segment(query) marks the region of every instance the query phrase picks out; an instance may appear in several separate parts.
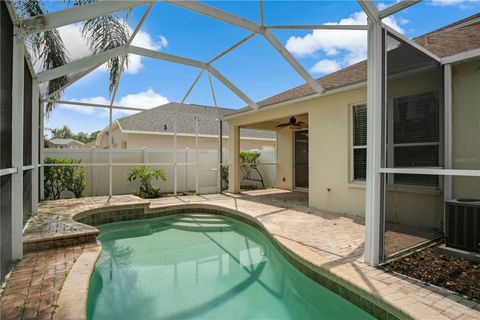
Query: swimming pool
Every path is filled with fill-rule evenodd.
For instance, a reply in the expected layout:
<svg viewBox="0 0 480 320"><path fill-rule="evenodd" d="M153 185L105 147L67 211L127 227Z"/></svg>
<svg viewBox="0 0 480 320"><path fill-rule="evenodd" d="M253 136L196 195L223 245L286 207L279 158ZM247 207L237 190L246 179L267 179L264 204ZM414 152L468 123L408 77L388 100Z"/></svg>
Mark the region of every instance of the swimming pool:
<svg viewBox="0 0 480 320"><path fill-rule="evenodd" d="M220 215L193 213L143 220L115 223L98 226L103 251L97 263L90 282L87 312L87 319L155 319L166 318L191 319L374 319L371 315L307 277L290 264L263 233L245 223Z"/></svg>

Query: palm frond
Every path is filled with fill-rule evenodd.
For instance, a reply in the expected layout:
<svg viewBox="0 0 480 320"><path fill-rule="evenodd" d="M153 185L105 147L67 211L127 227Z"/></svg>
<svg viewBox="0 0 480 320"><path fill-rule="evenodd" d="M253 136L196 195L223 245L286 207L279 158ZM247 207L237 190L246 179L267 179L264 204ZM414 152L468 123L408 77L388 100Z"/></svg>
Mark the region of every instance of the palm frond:
<svg viewBox="0 0 480 320"><path fill-rule="evenodd" d="M124 19L121 19L114 15L107 15L87 20L82 27L82 34L87 40L91 49L94 53L98 53L121 46L126 45L129 38L129 31ZM125 55L112 58L106 63L109 70L109 90L111 96L115 87L119 80L122 69L123 60L127 63L128 56L126 53Z"/></svg>
<svg viewBox="0 0 480 320"><path fill-rule="evenodd" d="M68 63L68 54L61 37L57 30L49 30L29 36L26 40L28 46L33 54L36 61L41 64L43 69L47 70L61 66ZM17 12L20 17L25 18L46 14L47 10L41 1L37 0L22 0L15 2L15 7ZM47 93L50 94L64 87L68 82L68 76L63 76L49 81L47 88ZM55 106L50 101L47 105L47 117ZM57 94L59 97L63 91L62 89Z"/></svg>

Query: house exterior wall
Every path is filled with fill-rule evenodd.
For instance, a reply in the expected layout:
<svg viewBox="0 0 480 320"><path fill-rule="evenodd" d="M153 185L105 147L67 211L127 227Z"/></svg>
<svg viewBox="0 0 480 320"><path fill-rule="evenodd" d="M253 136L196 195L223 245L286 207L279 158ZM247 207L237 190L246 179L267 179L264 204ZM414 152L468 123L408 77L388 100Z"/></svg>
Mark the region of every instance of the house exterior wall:
<svg viewBox="0 0 480 320"><path fill-rule="evenodd" d="M480 170L480 143L479 143L480 131L480 59L478 60L459 64L453 67L453 102L452 111L453 115L452 132L452 141L453 169L459 169ZM480 198L480 178L476 177L452 177L452 194L453 198Z"/></svg>
<svg viewBox="0 0 480 320"><path fill-rule="evenodd" d="M286 128L284 128L277 131L277 138L278 142L277 151L277 183L276 187L286 189L292 189L293 187L293 131Z"/></svg>
<svg viewBox="0 0 480 320"><path fill-rule="evenodd" d="M318 209L351 215L364 216L365 204L365 184L351 182L351 109L353 105L366 103L367 97L366 87L362 87L339 93L325 96L302 102L287 104L273 108L268 108L238 116L229 120L232 125L246 126L255 123L304 114L308 114L309 130L309 205ZM434 188L404 187L392 186L387 188L386 203L387 221L402 223L410 223L414 221L417 225L430 226L441 222L434 220L442 206L442 191ZM396 80L389 81L389 92L391 96L400 96L434 89L443 90L443 76L441 71L435 70ZM278 130L277 135L278 144L277 187L289 189L293 189L293 146L292 131L287 128Z"/></svg>
<svg viewBox="0 0 480 320"><path fill-rule="evenodd" d="M113 148L120 149L124 149L126 144L126 148L131 149L151 148L154 149L171 149L174 145L174 140L173 135L147 134L137 133L122 133L117 126L112 130L113 144ZM255 139L241 138L241 150L260 150L275 147L277 141L268 139ZM195 149L195 136L185 136L177 135L177 149L184 149L186 148ZM219 144L217 138L211 137L205 137L199 136L199 149L217 149ZM102 135L100 146L96 146L104 149L107 145L107 135ZM228 147L228 138L224 138L223 141L224 148Z"/></svg>
<svg viewBox="0 0 480 320"><path fill-rule="evenodd" d="M349 133L348 120L349 108L352 103L367 101L365 87L337 94L326 96L307 101L270 109L262 109L230 120L231 124L243 126L273 119L286 118L303 114L308 114L309 132L309 206L330 211L354 214L363 214L364 208L364 191L361 186L355 185L351 187L349 181ZM278 148L277 187L289 189L293 189L293 131L287 128L283 128L277 131ZM329 193L326 188L332 189Z"/></svg>

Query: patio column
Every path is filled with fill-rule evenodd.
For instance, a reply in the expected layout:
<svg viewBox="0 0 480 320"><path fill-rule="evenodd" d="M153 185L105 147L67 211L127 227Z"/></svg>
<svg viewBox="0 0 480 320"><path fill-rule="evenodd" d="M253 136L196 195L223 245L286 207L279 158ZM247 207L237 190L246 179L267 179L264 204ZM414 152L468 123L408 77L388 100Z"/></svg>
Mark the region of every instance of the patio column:
<svg viewBox="0 0 480 320"><path fill-rule="evenodd" d="M382 164L382 118L383 110L382 110L384 94L383 93L383 31L379 22L374 22L369 18L368 29L368 58L367 81L367 162L366 187L365 228L365 247L364 258L367 263L373 266L378 265L382 247L381 242L383 238L381 235L381 217L383 201L382 192L382 177L379 171Z"/></svg>
<svg viewBox="0 0 480 320"><path fill-rule="evenodd" d="M43 166L44 160L44 115L45 103L43 102L39 102L39 108L40 116L39 123L40 121L39 127L40 125L39 136L39 179L40 181L39 186L40 192L39 196L40 200L44 200L44 164ZM92 165L92 169L94 168Z"/></svg>
<svg viewBox="0 0 480 320"><path fill-rule="evenodd" d="M38 213L39 191L39 130L40 125L39 118L40 114L39 91L38 85L34 80L32 88L32 147L32 163L33 167L32 172L32 199L31 197L32 205L32 213Z"/></svg>
<svg viewBox="0 0 480 320"><path fill-rule="evenodd" d="M240 126L230 125L229 132L229 180L228 191L232 193L236 193L240 192L240 131Z"/></svg>
<svg viewBox="0 0 480 320"><path fill-rule="evenodd" d="M24 44L23 37L19 36L14 36L13 45L13 53L12 98L12 167L18 171L12 175L11 190L11 211L12 253L12 260L21 259L23 254L23 243L22 239L23 221L23 132L24 92Z"/></svg>
<svg viewBox="0 0 480 320"><path fill-rule="evenodd" d="M452 92L452 68L451 64L445 64L444 67L444 169L453 169L452 152L452 141L453 137L452 128L452 105L453 101ZM444 176L444 200L452 200L452 176Z"/></svg>

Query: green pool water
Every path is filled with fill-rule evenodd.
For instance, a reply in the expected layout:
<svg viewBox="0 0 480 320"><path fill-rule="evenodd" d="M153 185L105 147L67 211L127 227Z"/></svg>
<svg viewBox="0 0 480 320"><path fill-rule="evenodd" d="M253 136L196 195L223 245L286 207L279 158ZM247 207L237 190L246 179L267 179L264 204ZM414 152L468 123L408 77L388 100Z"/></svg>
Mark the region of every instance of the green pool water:
<svg viewBox="0 0 480 320"><path fill-rule="evenodd" d="M147 220L124 222L99 226L103 251L97 263L90 284L87 311L87 319L310 319L374 319L369 314L305 276L289 263L263 233L244 223L221 216L197 213L172 216Z"/></svg>

